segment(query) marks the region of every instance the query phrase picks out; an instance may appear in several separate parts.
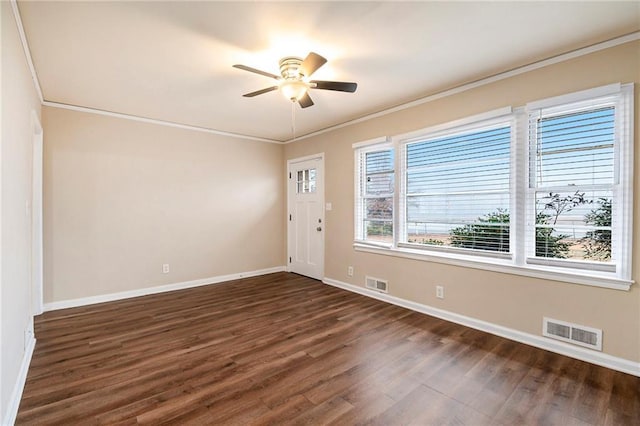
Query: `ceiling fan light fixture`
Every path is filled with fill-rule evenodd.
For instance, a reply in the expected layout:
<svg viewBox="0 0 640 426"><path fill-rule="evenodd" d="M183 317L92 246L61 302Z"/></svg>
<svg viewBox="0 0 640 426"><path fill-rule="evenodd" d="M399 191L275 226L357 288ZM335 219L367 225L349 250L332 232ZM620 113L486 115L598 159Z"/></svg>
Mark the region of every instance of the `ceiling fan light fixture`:
<svg viewBox="0 0 640 426"><path fill-rule="evenodd" d="M311 51L304 60L298 57L287 57L283 58L279 61L281 77L277 75L244 65L238 64L233 65L233 67L271 78L277 81L277 84L260 90L244 94L244 97L253 97L276 90L280 90L284 97L293 102L297 102L301 108L306 108L315 105L308 93L309 89L318 89L352 93L356 91L357 87L357 83L351 82L329 81L319 80L310 80L310 77L321 67L328 61L323 57Z"/></svg>
<svg viewBox="0 0 640 426"><path fill-rule="evenodd" d="M285 98L290 100L296 102L303 97L309 88L308 84L301 80L285 80L281 83L280 88L281 92Z"/></svg>

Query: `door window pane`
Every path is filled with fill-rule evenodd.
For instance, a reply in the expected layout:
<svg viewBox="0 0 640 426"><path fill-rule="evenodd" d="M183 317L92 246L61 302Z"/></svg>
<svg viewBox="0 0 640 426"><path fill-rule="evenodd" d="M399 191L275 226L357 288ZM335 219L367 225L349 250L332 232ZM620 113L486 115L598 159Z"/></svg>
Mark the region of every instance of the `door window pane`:
<svg viewBox="0 0 640 426"><path fill-rule="evenodd" d="M299 170L297 173L297 193L316 193L316 168L311 169Z"/></svg>

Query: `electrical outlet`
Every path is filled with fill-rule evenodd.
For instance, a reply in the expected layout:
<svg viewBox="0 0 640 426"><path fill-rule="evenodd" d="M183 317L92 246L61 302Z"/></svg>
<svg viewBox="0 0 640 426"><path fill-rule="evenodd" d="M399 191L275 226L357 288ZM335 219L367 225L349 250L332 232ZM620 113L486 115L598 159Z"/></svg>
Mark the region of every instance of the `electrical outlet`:
<svg viewBox="0 0 640 426"><path fill-rule="evenodd" d="M170 269L169 264L163 264L162 267L162 271L165 275L166 274L170 272Z"/></svg>
<svg viewBox="0 0 640 426"><path fill-rule="evenodd" d="M351 265L350 267L349 265L347 275L350 277L352 277L354 273L354 269Z"/></svg>
<svg viewBox="0 0 640 426"><path fill-rule="evenodd" d="M436 286L436 296L437 298L444 299L444 287L442 286Z"/></svg>

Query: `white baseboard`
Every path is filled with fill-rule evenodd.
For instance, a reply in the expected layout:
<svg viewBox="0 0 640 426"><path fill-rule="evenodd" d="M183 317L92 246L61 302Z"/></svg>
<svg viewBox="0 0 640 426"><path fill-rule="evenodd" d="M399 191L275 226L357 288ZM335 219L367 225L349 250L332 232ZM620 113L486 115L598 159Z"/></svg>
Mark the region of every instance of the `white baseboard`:
<svg viewBox="0 0 640 426"><path fill-rule="evenodd" d="M19 406L26 381L28 371L35 346L36 340L31 333L31 338L26 342L25 349L19 372L4 416L0 422L3 425L14 425L17 415Z"/></svg>
<svg viewBox="0 0 640 426"><path fill-rule="evenodd" d="M189 281L139 289L128 291L88 297L47 303L45 303L43 307L44 312L49 311L114 301L136 297L178 290L219 283L237 279L252 277L278 272L282 272L286 270L285 266L279 266L270 268L219 276Z"/></svg>
<svg viewBox="0 0 640 426"><path fill-rule="evenodd" d="M421 304L337 280L325 277L322 282L330 285L422 313L512 340L608 368L640 377L640 363L617 357L604 353L568 344L495 324L448 311Z"/></svg>

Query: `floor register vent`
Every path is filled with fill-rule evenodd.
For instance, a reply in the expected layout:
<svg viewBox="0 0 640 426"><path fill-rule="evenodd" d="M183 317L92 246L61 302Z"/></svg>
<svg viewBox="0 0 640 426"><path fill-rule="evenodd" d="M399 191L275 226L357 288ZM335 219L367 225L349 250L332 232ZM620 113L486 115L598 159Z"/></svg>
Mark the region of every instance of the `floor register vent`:
<svg viewBox="0 0 640 426"><path fill-rule="evenodd" d="M388 293L388 282L384 280L379 279L372 277L367 276L366 279L366 287L370 289L371 289L385 293Z"/></svg>
<svg viewBox="0 0 640 426"><path fill-rule="evenodd" d="M602 351L602 330L575 324L544 317L543 320L543 336L597 350Z"/></svg>

